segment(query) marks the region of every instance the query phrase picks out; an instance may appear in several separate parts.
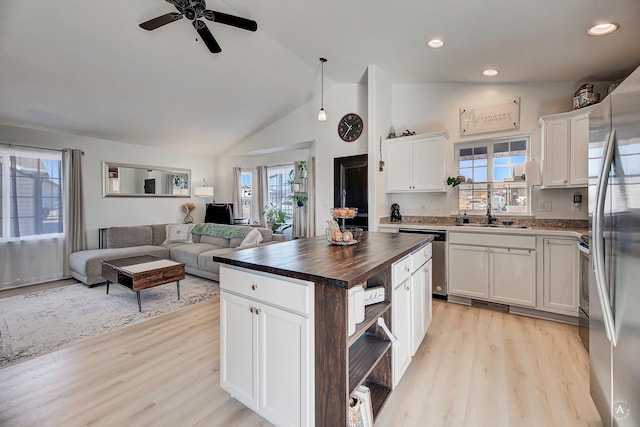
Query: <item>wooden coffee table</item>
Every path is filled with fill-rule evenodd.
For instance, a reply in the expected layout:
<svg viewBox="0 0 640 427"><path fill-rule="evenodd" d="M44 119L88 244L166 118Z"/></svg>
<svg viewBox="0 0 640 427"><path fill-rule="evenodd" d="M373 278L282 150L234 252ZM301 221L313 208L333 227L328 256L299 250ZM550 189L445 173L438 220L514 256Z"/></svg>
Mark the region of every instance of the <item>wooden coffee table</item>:
<svg viewBox="0 0 640 427"><path fill-rule="evenodd" d="M106 293L109 294L109 283L117 283L128 288L136 293L139 311L141 312L141 305L140 290L176 281L178 300L180 300L180 280L185 279L185 265L171 260L164 259L148 255L109 260L102 262L102 275L107 281Z"/></svg>

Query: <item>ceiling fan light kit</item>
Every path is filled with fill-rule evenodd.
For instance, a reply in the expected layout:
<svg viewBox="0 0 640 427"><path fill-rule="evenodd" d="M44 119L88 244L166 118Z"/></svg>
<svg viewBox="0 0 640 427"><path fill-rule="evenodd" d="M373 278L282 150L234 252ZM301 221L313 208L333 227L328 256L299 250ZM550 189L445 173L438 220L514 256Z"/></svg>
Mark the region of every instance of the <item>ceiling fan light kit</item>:
<svg viewBox="0 0 640 427"><path fill-rule="evenodd" d="M257 31L257 24L255 21L240 17L206 9L206 4L204 0L165 0L169 3L173 4L179 12L174 12L163 15L142 23L138 25L145 30L151 31L170 23L181 19L184 17L192 21L193 26L211 53L218 53L222 51L220 46L204 22L199 19L204 18L210 21L220 23L253 32Z"/></svg>
<svg viewBox="0 0 640 427"><path fill-rule="evenodd" d="M322 74L321 75L321 108L318 114L317 120L322 121L326 121L327 119L326 112L323 107L323 103L324 83L324 76L323 67L325 62L326 64L327 60L328 59L320 57L319 59L321 63Z"/></svg>

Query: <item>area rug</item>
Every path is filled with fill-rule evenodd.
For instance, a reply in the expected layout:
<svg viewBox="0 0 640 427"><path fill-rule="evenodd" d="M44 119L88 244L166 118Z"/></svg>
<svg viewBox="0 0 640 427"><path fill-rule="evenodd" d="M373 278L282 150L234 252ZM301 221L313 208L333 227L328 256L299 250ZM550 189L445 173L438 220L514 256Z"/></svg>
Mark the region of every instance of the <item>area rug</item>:
<svg viewBox="0 0 640 427"><path fill-rule="evenodd" d="M177 301L177 292L175 282L147 289L141 291L142 312L138 311L136 294L123 286L112 284L107 295L105 286L89 288L83 284L77 284L0 299L0 369L53 351L87 338L93 337L177 310L211 298L219 293L219 287L217 282L187 275L186 279L180 282L181 300Z"/></svg>

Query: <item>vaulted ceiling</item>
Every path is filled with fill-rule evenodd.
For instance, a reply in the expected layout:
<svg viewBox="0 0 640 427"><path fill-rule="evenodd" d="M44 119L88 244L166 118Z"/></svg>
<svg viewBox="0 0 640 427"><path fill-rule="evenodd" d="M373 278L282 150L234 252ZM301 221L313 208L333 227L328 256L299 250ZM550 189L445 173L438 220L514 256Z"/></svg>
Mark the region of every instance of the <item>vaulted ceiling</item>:
<svg viewBox="0 0 640 427"><path fill-rule="evenodd" d="M207 0L207 8L252 19L259 24L255 33L205 20L223 50L221 54L210 54L187 18L151 31L142 30L137 24L176 10L170 2L162 0L70 0L46 1L0 0L0 123L45 129L124 142L162 147L179 147L185 151L216 155L320 94L320 56L326 57L325 86L361 82L369 64L380 66L396 83L449 82L554 82L612 81L623 77L640 63L640 1L636 0L450 0L438 2L431 0L326 0L315 2L292 0ZM617 32L599 38L587 34L588 27L606 20L621 24ZM446 44L441 50L426 47L427 39L440 36ZM487 67L500 69L500 74L490 80L480 74Z"/></svg>

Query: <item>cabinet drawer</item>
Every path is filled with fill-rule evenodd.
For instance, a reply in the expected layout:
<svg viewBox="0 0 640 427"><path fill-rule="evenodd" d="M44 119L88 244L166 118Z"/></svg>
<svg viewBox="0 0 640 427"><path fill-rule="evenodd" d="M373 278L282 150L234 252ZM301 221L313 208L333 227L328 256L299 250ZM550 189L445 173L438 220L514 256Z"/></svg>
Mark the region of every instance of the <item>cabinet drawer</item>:
<svg viewBox="0 0 640 427"><path fill-rule="evenodd" d="M258 301L281 307L287 310L309 315L311 311L311 283L272 275L265 273L245 270L223 265L220 269L220 289L228 291Z"/></svg>
<svg viewBox="0 0 640 427"><path fill-rule="evenodd" d="M409 278L411 273L411 256L409 255L396 262L392 266L392 279L394 287L400 284Z"/></svg>
<svg viewBox="0 0 640 427"><path fill-rule="evenodd" d="M535 236L514 235L491 233L455 232L450 232L448 238L450 244L460 244L480 246L515 248L530 249L535 249L536 245L536 240Z"/></svg>
<svg viewBox="0 0 640 427"><path fill-rule="evenodd" d="M411 272L414 272L427 261L432 258L432 245L428 244L427 246L421 248L414 252L410 255L411 263Z"/></svg>

